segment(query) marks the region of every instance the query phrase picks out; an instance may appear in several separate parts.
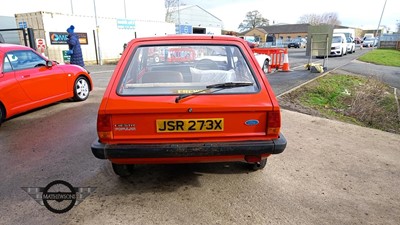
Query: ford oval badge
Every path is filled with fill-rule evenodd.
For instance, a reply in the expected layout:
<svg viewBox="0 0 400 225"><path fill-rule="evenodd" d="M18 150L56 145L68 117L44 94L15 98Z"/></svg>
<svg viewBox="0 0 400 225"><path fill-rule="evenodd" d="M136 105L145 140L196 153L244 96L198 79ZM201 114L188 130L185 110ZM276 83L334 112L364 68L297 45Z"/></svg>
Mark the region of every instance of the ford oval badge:
<svg viewBox="0 0 400 225"><path fill-rule="evenodd" d="M259 121L257 120L247 120L245 123L246 125L251 126L258 125L259 123Z"/></svg>

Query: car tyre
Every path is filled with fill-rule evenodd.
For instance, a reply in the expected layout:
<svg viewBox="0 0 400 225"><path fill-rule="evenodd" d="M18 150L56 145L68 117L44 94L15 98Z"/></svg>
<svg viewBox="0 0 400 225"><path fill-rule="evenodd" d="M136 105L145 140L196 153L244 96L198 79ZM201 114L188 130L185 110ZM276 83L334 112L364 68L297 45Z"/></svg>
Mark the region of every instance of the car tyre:
<svg viewBox="0 0 400 225"><path fill-rule="evenodd" d="M86 100L89 96L90 89L89 87L89 83L86 77L81 76L77 78L74 85L74 95L73 100L76 101L82 101Z"/></svg>
<svg viewBox="0 0 400 225"><path fill-rule="evenodd" d="M219 68L218 64L214 61L209 59L202 59L195 63L194 68L202 70L218 70Z"/></svg>
<svg viewBox="0 0 400 225"><path fill-rule="evenodd" d="M259 162L253 163L251 163L249 165L251 170L254 171L260 170L265 168L265 167L267 163L267 159L264 159Z"/></svg>
<svg viewBox="0 0 400 225"><path fill-rule="evenodd" d="M154 61L155 63L159 63L160 61L160 59L158 55L155 55L154 57Z"/></svg>
<svg viewBox="0 0 400 225"><path fill-rule="evenodd" d="M114 173L121 177L127 177L131 175L134 168L134 165L122 164L116 164L112 163L112 166Z"/></svg>
<svg viewBox="0 0 400 225"><path fill-rule="evenodd" d="M266 74L269 73L269 61L267 58L264 62L263 67L264 68L262 68L264 73Z"/></svg>
<svg viewBox="0 0 400 225"><path fill-rule="evenodd" d="M0 127L5 118L6 114L4 106L0 103Z"/></svg>

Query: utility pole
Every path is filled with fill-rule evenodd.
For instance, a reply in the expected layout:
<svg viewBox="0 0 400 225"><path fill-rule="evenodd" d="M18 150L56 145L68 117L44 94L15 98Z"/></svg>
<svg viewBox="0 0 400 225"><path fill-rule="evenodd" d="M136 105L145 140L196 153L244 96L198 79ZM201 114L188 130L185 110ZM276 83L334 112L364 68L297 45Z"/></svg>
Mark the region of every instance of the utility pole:
<svg viewBox="0 0 400 225"><path fill-rule="evenodd" d="M102 65L102 61L100 47L99 29L97 18L97 14L95 0L93 0L94 7L95 19L96 30L97 38L97 44L99 59L100 65Z"/></svg>
<svg viewBox="0 0 400 225"><path fill-rule="evenodd" d="M385 1L382 11L380 19L378 25L375 35L376 38L378 36L378 32L380 27L381 22L384 12L387 0L385 0ZM375 40L374 43L375 45Z"/></svg>
<svg viewBox="0 0 400 225"><path fill-rule="evenodd" d="M126 9L126 0L124 0L124 10L125 20L127 18Z"/></svg>
<svg viewBox="0 0 400 225"><path fill-rule="evenodd" d="M73 6L73 0L70 0L71 10L72 15L74 15Z"/></svg>

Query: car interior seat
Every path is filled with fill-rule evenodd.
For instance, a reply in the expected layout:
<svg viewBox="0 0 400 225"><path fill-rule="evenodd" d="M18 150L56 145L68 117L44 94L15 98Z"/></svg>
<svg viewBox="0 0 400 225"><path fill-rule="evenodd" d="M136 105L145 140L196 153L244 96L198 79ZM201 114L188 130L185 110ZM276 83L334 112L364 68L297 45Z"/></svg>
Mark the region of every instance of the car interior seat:
<svg viewBox="0 0 400 225"><path fill-rule="evenodd" d="M175 71L151 71L145 73L142 78L142 83L180 83L184 82L183 76L181 72Z"/></svg>

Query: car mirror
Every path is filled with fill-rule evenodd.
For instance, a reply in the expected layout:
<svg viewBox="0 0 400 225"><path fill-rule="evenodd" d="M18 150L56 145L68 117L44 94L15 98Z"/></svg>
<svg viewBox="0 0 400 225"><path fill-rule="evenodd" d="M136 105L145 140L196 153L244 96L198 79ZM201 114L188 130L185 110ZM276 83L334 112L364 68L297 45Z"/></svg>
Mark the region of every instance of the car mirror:
<svg viewBox="0 0 400 225"><path fill-rule="evenodd" d="M51 61L46 61L46 67L52 67L53 66L53 62Z"/></svg>

